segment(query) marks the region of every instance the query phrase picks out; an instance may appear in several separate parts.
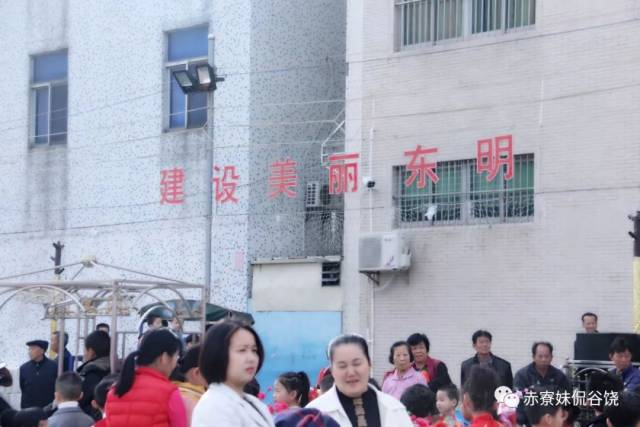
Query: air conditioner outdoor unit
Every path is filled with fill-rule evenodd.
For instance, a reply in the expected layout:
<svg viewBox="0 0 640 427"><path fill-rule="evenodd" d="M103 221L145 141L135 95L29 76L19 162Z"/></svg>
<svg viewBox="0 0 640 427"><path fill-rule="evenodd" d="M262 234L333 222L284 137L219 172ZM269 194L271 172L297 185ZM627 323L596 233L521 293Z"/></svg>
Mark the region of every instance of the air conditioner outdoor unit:
<svg viewBox="0 0 640 427"><path fill-rule="evenodd" d="M322 203L321 194L322 186L319 181L312 181L307 183L305 195L305 208L315 208L322 207Z"/></svg>
<svg viewBox="0 0 640 427"><path fill-rule="evenodd" d="M411 257L408 239L402 234L396 231L391 232L369 233L361 235L359 239L359 272L378 272L408 270L411 263Z"/></svg>

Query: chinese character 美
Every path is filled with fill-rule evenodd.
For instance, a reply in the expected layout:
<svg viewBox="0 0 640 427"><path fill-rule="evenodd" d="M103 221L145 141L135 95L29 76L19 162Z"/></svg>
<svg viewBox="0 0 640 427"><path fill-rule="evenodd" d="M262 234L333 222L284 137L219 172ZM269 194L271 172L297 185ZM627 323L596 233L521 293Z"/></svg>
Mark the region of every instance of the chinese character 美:
<svg viewBox="0 0 640 427"><path fill-rule="evenodd" d="M289 159L282 161L277 161L270 165L271 173L268 181L271 191L268 197L273 198L283 193L287 197L292 198L296 196L295 188L297 187L297 183L296 162Z"/></svg>

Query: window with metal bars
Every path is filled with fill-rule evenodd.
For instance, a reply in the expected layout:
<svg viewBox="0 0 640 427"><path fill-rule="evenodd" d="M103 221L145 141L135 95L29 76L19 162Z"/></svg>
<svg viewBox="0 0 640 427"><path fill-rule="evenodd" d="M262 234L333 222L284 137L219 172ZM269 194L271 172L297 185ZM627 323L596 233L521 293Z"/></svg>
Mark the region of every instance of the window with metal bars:
<svg viewBox="0 0 640 427"><path fill-rule="evenodd" d="M490 183L486 178L486 174L477 174L476 169L476 160L465 160L438 162L435 171L439 178L438 182L427 181L426 188L418 188L418 179L409 188L404 184L410 174L405 166L395 167L394 173L395 187L394 204L397 212L396 221L398 227L413 227L434 224L467 224L491 222L521 222L532 221L534 216L534 154L514 155L514 174L511 180L503 180L504 168Z"/></svg>
<svg viewBox="0 0 640 427"><path fill-rule="evenodd" d="M401 49L422 45L427 43L431 44L450 39L460 38L468 34L474 34L499 30L504 31L534 25L536 0L395 0L395 7L397 39L397 45Z"/></svg>
<svg viewBox="0 0 640 427"><path fill-rule="evenodd" d="M535 10L536 4L535 0L472 0L472 6L471 10L472 18L472 34L494 31L506 29L507 30L534 25L535 23Z"/></svg>
<svg viewBox="0 0 640 427"><path fill-rule="evenodd" d="M455 38L463 36L463 0L396 0L396 17L398 25L400 38L400 45L404 47L442 40Z"/></svg>

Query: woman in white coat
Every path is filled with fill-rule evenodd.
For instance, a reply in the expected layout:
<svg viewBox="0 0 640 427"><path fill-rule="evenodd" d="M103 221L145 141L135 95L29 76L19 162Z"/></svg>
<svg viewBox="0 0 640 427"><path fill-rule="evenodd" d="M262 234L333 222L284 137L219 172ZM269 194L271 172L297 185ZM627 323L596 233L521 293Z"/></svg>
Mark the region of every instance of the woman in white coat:
<svg viewBox="0 0 640 427"><path fill-rule="evenodd" d="M414 427L404 405L394 398L379 391L369 385L369 381L371 366L367 343L362 337L355 335L342 335L331 342L329 349L329 355L331 363L331 373L334 379L334 386L324 394L310 403L307 407L318 409L338 422L341 427Z"/></svg>
<svg viewBox="0 0 640 427"><path fill-rule="evenodd" d="M266 406L258 399L243 392L244 386L252 380L261 368L264 358L264 349L256 332L250 327L234 321L226 321L212 327L206 334L201 350L199 367L202 374L209 384L209 387L194 409L191 427L274 427L273 419Z"/></svg>

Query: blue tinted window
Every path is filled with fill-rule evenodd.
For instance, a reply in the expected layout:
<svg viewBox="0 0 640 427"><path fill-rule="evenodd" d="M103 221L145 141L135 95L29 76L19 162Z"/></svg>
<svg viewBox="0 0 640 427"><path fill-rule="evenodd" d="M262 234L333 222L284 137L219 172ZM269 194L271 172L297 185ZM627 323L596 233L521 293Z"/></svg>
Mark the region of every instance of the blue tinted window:
<svg viewBox="0 0 640 427"><path fill-rule="evenodd" d="M68 68L67 51L61 51L48 54L38 55L33 58L33 82L35 83L66 79Z"/></svg>
<svg viewBox="0 0 640 427"><path fill-rule="evenodd" d="M203 26L170 32L168 38L168 61L174 61L197 57L207 56L208 50L208 26Z"/></svg>
<svg viewBox="0 0 640 427"><path fill-rule="evenodd" d="M45 144L48 142L49 124L49 91L48 87L36 89L35 96L35 115L36 113L35 122L35 144Z"/></svg>
<svg viewBox="0 0 640 427"><path fill-rule="evenodd" d="M185 127L185 109L186 97L172 73L170 76L171 87L170 94L170 128L181 128ZM174 67L171 71L175 71L180 69L184 69L184 67Z"/></svg>
<svg viewBox="0 0 640 427"><path fill-rule="evenodd" d="M67 85L51 86L51 101L50 124L51 133L50 140L51 144L66 142L67 130L67 112L68 96Z"/></svg>
<svg viewBox="0 0 640 427"><path fill-rule="evenodd" d="M193 92L188 95L188 104L187 127L203 127L207 120L207 92ZM189 66L189 70L192 75L196 75L196 65Z"/></svg>

